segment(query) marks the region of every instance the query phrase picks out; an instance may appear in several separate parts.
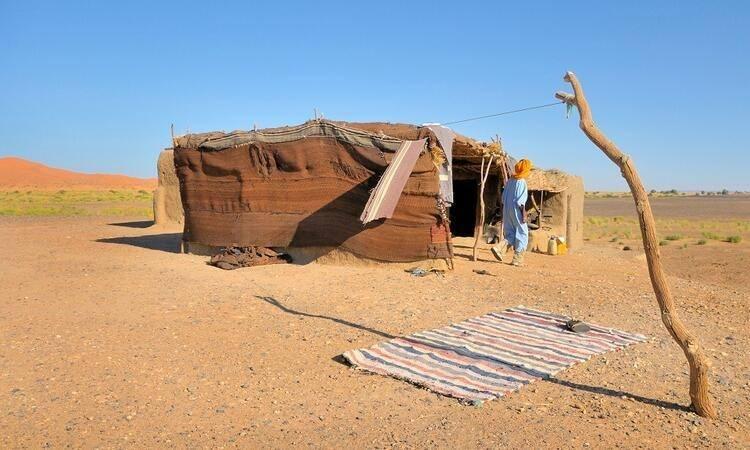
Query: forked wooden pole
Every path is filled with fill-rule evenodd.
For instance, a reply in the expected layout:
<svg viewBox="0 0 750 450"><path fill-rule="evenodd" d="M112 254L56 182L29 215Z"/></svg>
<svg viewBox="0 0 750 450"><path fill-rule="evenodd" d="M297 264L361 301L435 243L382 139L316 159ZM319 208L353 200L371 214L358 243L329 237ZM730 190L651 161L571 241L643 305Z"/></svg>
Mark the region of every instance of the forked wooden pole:
<svg viewBox="0 0 750 450"><path fill-rule="evenodd" d="M475 239L472 254L472 261L477 261L478 257L477 255L479 242L484 230L485 213L484 190L487 178L488 178L492 164L494 160L494 156L490 154L486 169L485 168L485 157L483 154L480 171L480 187L478 203L479 212L475 229Z"/></svg>
<svg viewBox="0 0 750 450"><path fill-rule="evenodd" d="M696 336L689 332L675 310L675 305L666 279L661 261L654 218L647 194L631 158L621 152L617 145L602 133L595 124L581 85L573 72L567 72L563 80L571 84L574 94L559 92L555 94L557 98L577 107L580 119L579 125L585 135L617 165L628 184L635 202L651 281L661 312L662 321L671 335L682 349L688 361L690 369L690 395L692 407L699 416L713 418L718 416L709 392L708 372L710 364Z"/></svg>

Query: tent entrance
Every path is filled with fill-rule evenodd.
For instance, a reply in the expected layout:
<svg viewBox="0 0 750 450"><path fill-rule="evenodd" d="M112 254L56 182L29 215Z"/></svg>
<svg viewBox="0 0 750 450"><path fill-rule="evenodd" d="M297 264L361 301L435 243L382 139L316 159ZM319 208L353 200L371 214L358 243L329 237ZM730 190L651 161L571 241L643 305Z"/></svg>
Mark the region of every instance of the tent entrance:
<svg viewBox="0 0 750 450"><path fill-rule="evenodd" d="M450 208L449 215L451 223L451 233L453 236L466 237L470 237L474 236L476 221L478 194L479 187L476 179L458 180L454 179L453 184L453 190L454 200L453 204Z"/></svg>

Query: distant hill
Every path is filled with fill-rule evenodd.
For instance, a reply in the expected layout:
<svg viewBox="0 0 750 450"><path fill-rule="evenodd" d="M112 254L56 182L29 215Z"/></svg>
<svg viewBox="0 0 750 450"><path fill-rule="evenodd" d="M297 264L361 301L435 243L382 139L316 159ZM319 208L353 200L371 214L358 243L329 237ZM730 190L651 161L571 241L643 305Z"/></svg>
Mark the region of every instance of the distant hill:
<svg viewBox="0 0 750 450"><path fill-rule="evenodd" d="M139 178L122 175L104 174L87 174L49 167L42 164L15 157L0 157L0 189L21 188L52 189L102 189L123 188L146 189L150 190L155 188L157 184L157 178Z"/></svg>

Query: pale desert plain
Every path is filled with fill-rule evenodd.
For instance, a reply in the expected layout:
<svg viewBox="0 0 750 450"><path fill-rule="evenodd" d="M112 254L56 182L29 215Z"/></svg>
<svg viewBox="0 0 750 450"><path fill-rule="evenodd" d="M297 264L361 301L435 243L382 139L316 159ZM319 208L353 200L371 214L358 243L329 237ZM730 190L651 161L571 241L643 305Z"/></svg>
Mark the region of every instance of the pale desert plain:
<svg viewBox="0 0 750 450"><path fill-rule="evenodd" d="M584 248L565 256L528 255L524 269L499 263L482 247L478 263L469 261L471 240L456 240L456 268L442 276L414 277L400 268L383 265L276 265L225 271L206 265L207 257L179 253L181 227L152 227L148 195L113 190L97 197L77 194L80 205L61 211L19 207L35 201L62 202L68 191L25 202L36 194L32 189L5 190L0 221L0 448L343 448L685 448L748 448L750 444L750 359L748 355L750 311L750 196L653 198L665 264L681 317L700 338L711 361L711 391L721 416L716 421L702 419L688 410L688 374L685 358L662 324L648 275L632 204L629 198L587 198ZM548 380L535 382L508 396L472 407L399 380L350 369L339 355L394 336L441 326L518 304L649 336L649 341L590 359ZM496 276L477 275L473 269L485 269Z"/></svg>

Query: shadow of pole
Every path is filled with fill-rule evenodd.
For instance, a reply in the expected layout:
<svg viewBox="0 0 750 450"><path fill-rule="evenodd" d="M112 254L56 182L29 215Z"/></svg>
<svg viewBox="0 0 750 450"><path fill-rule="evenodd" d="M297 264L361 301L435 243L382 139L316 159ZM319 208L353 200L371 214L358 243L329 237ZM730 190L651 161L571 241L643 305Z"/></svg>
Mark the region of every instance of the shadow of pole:
<svg viewBox="0 0 750 450"><path fill-rule="evenodd" d="M287 307L274 298L269 296L260 296L256 295L255 297L268 303L276 307L286 313L307 317L323 319L375 334L388 339L392 339L396 337L387 333L342 319L323 315L313 314L295 310Z"/></svg>
<svg viewBox="0 0 750 450"><path fill-rule="evenodd" d="M620 398L624 396L631 398L635 401L649 405L679 411L691 412L690 408L686 406L671 402L635 395L621 391L597 386L590 386L552 377L545 379L545 381L571 388L588 392Z"/></svg>

